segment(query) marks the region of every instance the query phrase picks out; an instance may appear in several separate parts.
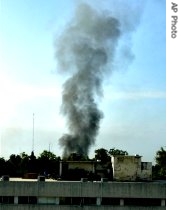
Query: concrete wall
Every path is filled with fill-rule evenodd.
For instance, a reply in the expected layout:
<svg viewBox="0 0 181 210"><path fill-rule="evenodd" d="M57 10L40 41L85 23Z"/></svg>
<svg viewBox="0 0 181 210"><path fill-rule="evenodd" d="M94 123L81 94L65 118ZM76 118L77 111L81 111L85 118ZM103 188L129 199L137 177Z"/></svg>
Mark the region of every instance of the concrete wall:
<svg viewBox="0 0 181 210"><path fill-rule="evenodd" d="M117 156L112 156L111 162L112 161L113 172L113 176L114 180L123 181L127 181L146 180L152 180L152 163L150 162L141 162L141 156L131 156L115 155Z"/></svg>
<svg viewBox="0 0 181 210"><path fill-rule="evenodd" d="M150 162L141 162L141 170L140 179L145 180L152 180L152 163Z"/></svg>
<svg viewBox="0 0 181 210"><path fill-rule="evenodd" d="M95 163L91 161L69 161L65 162L68 164L68 169L74 169L78 168L79 169L83 169L90 172L94 172L95 170Z"/></svg>
<svg viewBox="0 0 181 210"><path fill-rule="evenodd" d="M121 197L147 198L165 198L165 190L166 184L161 182L150 182L146 183L142 182L72 182L68 181L68 182L59 181L51 182L41 182L19 181L12 181L6 182L0 181L0 195L7 196L40 196L44 197L48 196L53 197L62 197L60 196L69 197Z"/></svg>
<svg viewBox="0 0 181 210"><path fill-rule="evenodd" d="M95 161L60 161L60 171L59 175L64 179L73 180L77 180L79 179L74 179L76 177L71 177L72 179L70 179L68 178L71 172L72 173L74 172L72 171L70 170L81 169L82 169L86 171L87 172L91 172L92 175L99 176L102 178L107 178L109 177L112 181L112 171L110 163L103 163ZM95 176L94 179L96 179Z"/></svg>
<svg viewBox="0 0 181 210"><path fill-rule="evenodd" d="M83 207L77 206L51 206L53 205L45 206L46 205L41 206L29 205L30 206L20 205L0 205L0 210L164 210L167 208L163 207L133 207L135 206L129 207L119 207L103 206L87 206Z"/></svg>
<svg viewBox="0 0 181 210"><path fill-rule="evenodd" d="M104 164L100 162L92 161L61 161L60 164L60 176L64 179L72 180L74 178L68 178L73 172L68 170L80 169L84 169L86 171L94 173L99 176L103 178L108 177L111 181L112 179L112 171L113 169L113 179L119 181L127 181L148 180L152 180L152 163L150 162L141 162L141 156L137 155L136 156L132 156L114 155L116 156L112 156L111 160L112 164L112 169L110 164L111 163L106 163ZM77 178L73 180L81 180ZM83 175L78 175L81 176L85 176Z"/></svg>
<svg viewBox="0 0 181 210"><path fill-rule="evenodd" d="M140 177L141 171L141 157L139 156L126 156L118 155L113 157L112 158L113 176L115 180L130 181L134 181L136 180L139 175Z"/></svg>
<svg viewBox="0 0 181 210"><path fill-rule="evenodd" d="M166 186L165 182L151 182L147 183L141 182L75 182L55 181L49 182L45 181L0 181L0 196L14 196L14 204L0 204L0 210L59 210L57 209L66 210L72 210L76 209L87 210L119 210L117 209L126 210L165 210L166 190ZM126 199L133 199L154 199L159 200L159 206L127 206L123 204ZM61 198L67 198L95 198L96 202L92 205L88 205L88 204L81 206L81 203L77 204L67 205L60 205L59 202ZM18 204L18 198L22 196L32 196L37 198L37 204ZM102 203L103 199L106 200L110 199L111 200L118 199L119 203L115 205L106 205Z"/></svg>

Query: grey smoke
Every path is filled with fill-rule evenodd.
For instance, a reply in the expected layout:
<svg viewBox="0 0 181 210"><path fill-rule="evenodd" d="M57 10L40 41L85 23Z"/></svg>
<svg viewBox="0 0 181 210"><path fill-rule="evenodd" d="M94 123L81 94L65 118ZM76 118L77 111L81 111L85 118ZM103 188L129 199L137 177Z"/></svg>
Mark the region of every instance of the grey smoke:
<svg viewBox="0 0 181 210"><path fill-rule="evenodd" d="M106 12L99 12L86 4L80 4L77 9L74 17L71 22L61 35L56 39L56 56L58 63L60 72L67 71L71 75L63 85L62 105L61 109L67 120L69 130L69 134L63 135L59 140L60 146L64 148L64 156L66 156L73 152L85 155L88 154L90 146L94 144L99 131L100 121L103 117L103 113L98 108L96 101L96 97L101 97L102 93L102 80L111 70L110 65L111 61L114 56L115 49L118 40L124 33L121 27L121 21ZM129 55L129 50L127 52Z"/></svg>

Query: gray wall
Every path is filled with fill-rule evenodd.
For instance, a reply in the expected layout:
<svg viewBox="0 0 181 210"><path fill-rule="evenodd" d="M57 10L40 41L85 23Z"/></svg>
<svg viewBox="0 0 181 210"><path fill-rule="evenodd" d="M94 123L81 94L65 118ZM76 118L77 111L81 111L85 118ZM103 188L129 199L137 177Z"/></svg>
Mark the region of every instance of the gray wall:
<svg viewBox="0 0 181 210"><path fill-rule="evenodd" d="M165 182L74 182L70 181L70 182L57 181L53 182L45 182L13 181L5 182L7 181L0 181L0 195L7 196L50 196L54 197L58 196L59 197L63 196L76 197L122 197L122 198L126 197L149 198L166 198L166 186Z"/></svg>
<svg viewBox="0 0 181 210"><path fill-rule="evenodd" d="M0 210L165 210L165 207L130 207L126 207L122 206L120 207L102 206L84 206L83 208L79 206L56 206L48 205L50 206L41 205L43 206L27 205L0 205Z"/></svg>
<svg viewBox="0 0 181 210"><path fill-rule="evenodd" d="M0 181L0 196L15 196L13 197L22 196L37 196L38 198L49 197L55 198L66 197L97 197L97 199L102 197L117 198L157 198L162 200L166 199L166 182L77 182L73 181L69 182L59 181L48 182L32 181ZM164 206L145 207L129 206L118 206L92 205L88 206L70 205L60 205L52 204L54 205L38 204L0 204L0 210L60 210L58 209L65 210L119 210L164 210L167 208Z"/></svg>

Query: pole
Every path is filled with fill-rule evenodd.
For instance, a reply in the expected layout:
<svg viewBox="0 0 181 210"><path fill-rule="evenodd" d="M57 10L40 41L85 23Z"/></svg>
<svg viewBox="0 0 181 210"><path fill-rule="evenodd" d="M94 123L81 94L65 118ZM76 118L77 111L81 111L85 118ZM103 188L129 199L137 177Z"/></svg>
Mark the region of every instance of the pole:
<svg viewBox="0 0 181 210"><path fill-rule="evenodd" d="M33 114L33 129L32 142L32 152L34 152L34 112Z"/></svg>

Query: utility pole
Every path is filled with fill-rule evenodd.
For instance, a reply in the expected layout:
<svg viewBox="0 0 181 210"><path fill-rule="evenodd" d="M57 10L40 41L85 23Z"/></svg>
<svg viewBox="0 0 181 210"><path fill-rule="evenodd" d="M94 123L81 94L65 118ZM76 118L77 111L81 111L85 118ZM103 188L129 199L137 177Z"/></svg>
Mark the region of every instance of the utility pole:
<svg viewBox="0 0 181 210"><path fill-rule="evenodd" d="M34 112L33 114L33 129L32 133L33 131L32 136L32 152L34 152Z"/></svg>

